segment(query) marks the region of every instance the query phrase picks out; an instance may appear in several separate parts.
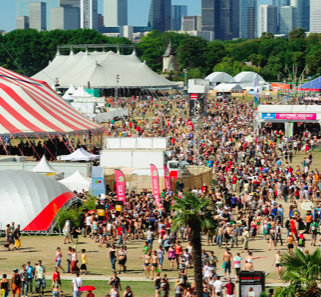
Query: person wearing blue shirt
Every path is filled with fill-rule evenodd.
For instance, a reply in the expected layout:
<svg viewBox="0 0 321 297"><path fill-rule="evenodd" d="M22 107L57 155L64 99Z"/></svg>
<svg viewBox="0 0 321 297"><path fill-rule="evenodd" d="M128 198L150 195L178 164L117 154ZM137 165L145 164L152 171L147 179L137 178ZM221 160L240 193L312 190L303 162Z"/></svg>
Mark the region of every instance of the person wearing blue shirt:
<svg viewBox="0 0 321 297"><path fill-rule="evenodd" d="M280 167L282 163L279 158L276 162L277 166Z"/></svg>
<svg viewBox="0 0 321 297"><path fill-rule="evenodd" d="M280 222L282 225L284 216L284 211L282 205L278 205L280 206L277 208L278 215L280 216L280 220L282 220Z"/></svg>
<svg viewBox="0 0 321 297"><path fill-rule="evenodd" d="M273 206L271 213L272 217L273 215L274 220L275 222L277 217L278 211L278 210L276 206Z"/></svg>
<svg viewBox="0 0 321 297"><path fill-rule="evenodd" d="M33 282L34 272L34 268L31 266L30 261L28 261L26 266L26 270L28 274L28 292L31 293L33 292Z"/></svg>
<svg viewBox="0 0 321 297"><path fill-rule="evenodd" d="M263 175L264 174L268 173L269 170L268 167L265 167L262 171Z"/></svg>

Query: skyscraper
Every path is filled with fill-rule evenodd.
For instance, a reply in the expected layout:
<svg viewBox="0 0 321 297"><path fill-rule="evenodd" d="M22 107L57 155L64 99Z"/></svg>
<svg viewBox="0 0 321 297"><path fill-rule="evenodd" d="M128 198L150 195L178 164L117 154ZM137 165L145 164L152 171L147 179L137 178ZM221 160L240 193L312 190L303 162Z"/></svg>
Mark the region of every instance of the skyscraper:
<svg viewBox="0 0 321 297"><path fill-rule="evenodd" d="M289 6L284 6L280 8L280 34L283 34L288 35L289 33L290 32L297 28L297 12L295 7Z"/></svg>
<svg viewBox="0 0 321 297"><path fill-rule="evenodd" d="M280 10L279 12L280 7L285 6L289 6L290 4L290 0L273 0L271 4L277 8L277 33L279 33L280 29L280 19L279 14L280 16Z"/></svg>
<svg viewBox="0 0 321 297"><path fill-rule="evenodd" d="M165 31L170 31L171 29L171 5L172 7L171 2L171 0L165 0L164 9L165 25Z"/></svg>
<svg viewBox="0 0 321 297"><path fill-rule="evenodd" d="M183 16L182 21L181 30L184 31L201 31L202 29L202 16Z"/></svg>
<svg viewBox="0 0 321 297"><path fill-rule="evenodd" d="M255 38L257 35L257 0L240 0L240 38L251 39Z"/></svg>
<svg viewBox="0 0 321 297"><path fill-rule="evenodd" d="M164 32L165 30L165 0L151 0L148 21L148 27L152 27L155 30L159 30L157 31Z"/></svg>
<svg viewBox="0 0 321 297"><path fill-rule="evenodd" d="M309 27L310 9L310 0L291 0L289 5L296 8L297 18L297 27L299 28L303 28L309 31Z"/></svg>
<svg viewBox="0 0 321 297"><path fill-rule="evenodd" d="M46 3L42 2L37 2L33 3L30 3L29 6L29 27L33 29L37 29L39 31L46 30Z"/></svg>
<svg viewBox="0 0 321 297"><path fill-rule="evenodd" d="M29 4L31 3L35 3L42 2L46 3L46 29L49 30L51 29L51 8L62 7L80 7L80 0L40 0L42 1L36 0L17 0L17 17L22 16L29 16Z"/></svg>
<svg viewBox="0 0 321 297"><path fill-rule="evenodd" d="M18 16L16 19L16 29L25 29L29 28L29 17L27 16Z"/></svg>
<svg viewBox="0 0 321 297"><path fill-rule="evenodd" d="M104 0L104 26L107 27L112 27L123 26L128 25L128 0Z"/></svg>
<svg viewBox="0 0 321 297"><path fill-rule="evenodd" d="M176 31L181 30L182 24L182 20L183 16L187 16L187 6L185 5L172 5L171 10L171 30Z"/></svg>
<svg viewBox="0 0 321 297"><path fill-rule="evenodd" d="M233 0L232 5L232 32L233 34L232 38L239 38L240 32L240 0Z"/></svg>
<svg viewBox="0 0 321 297"><path fill-rule="evenodd" d="M260 37L264 32L267 33L271 33L276 34L277 32L277 9L275 6L271 5L260 5L259 10L259 31L258 36Z"/></svg>
<svg viewBox="0 0 321 297"><path fill-rule="evenodd" d="M80 0L80 27L83 28L94 29L98 31L98 0Z"/></svg>
<svg viewBox="0 0 321 297"><path fill-rule="evenodd" d="M312 33L321 33L321 21L320 23L321 17L321 1L319 0L310 0L310 30L308 30Z"/></svg>
<svg viewBox="0 0 321 297"><path fill-rule="evenodd" d="M202 0L202 31L209 31L214 32L215 39L225 40L232 39L233 35L233 27L235 26L233 23L233 8L236 4L233 2L239 2L234 0ZM235 9L238 10L238 6L236 6Z"/></svg>
<svg viewBox="0 0 321 297"><path fill-rule="evenodd" d="M80 26L80 8L76 7L58 7L54 8L51 8L51 30L58 29L63 30L67 30L72 29L70 30L78 29Z"/></svg>

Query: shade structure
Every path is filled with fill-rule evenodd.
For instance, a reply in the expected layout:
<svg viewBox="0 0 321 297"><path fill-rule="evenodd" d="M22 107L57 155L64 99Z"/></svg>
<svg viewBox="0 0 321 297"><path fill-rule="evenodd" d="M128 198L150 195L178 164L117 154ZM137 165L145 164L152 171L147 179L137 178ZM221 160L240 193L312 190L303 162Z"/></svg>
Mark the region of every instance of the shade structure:
<svg viewBox="0 0 321 297"><path fill-rule="evenodd" d="M65 100L73 100L73 97L66 92L62 98Z"/></svg>
<svg viewBox="0 0 321 297"><path fill-rule="evenodd" d="M73 97L92 97L92 95L87 92L84 88L85 87L81 86L73 93Z"/></svg>
<svg viewBox="0 0 321 297"><path fill-rule="evenodd" d="M310 91L308 90L315 91L321 90L321 76L317 78L308 82L303 84L304 85L299 86L299 89L302 90Z"/></svg>
<svg viewBox="0 0 321 297"><path fill-rule="evenodd" d="M91 161L99 159L100 157L99 155L95 155L88 152L82 148L80 148L78 149L69 155L61 157L61 160L66 161Z"/></svg>
<svg viewBox="0 0 321 297"><path fill-rule="evenodd" d="M130 87L134 88L145 87L174 87L177 85L154 72L144 63L139 60L134 52L130 55L120 55L110 51L108 52L80 52L75 55L57 55L53 61L45 68L37 74L33 76L34 79L46 81L50 85L58 78L60 87L67 88L72 84L77 85L87 85L89 81L91 88L101 88Z"/></svg>
<svg viewBox="0 0 321 297"><path fill-rule="evenodd" d="M25 134L30 136L35 134L42 135L61 133L75 133L73 132L83 133L83 131L104 131L101 126L93 122L81 114L68 104L50 88L48 84L42 81L38 81L16 73L1 67L0 68L0 136L8 136L12 134L22 136Z"/></svg>
<svg viewBox="0 0 321 297"><path fill-rule="evenodd" d="M47 231L50 227L60 209L73 198L77 198L75 194L68 190L66 186L46 176L34 172L19 170L5 170L0 172L0 196L1 214L0 221L3 227L10 222L14 222L21 225L21 229L25 231Z"/></svg>
<svg viewBox="0 0 321 297"><path fill-rule="evenodd" d="M69 88L66 92L66 93L70 94L74 94L72 93L76 92L76 89L72 83Z"/></svg>
<svg viewBox="0 0 321 297"><path fill-rule="evenodd" d="M46 158L44 154L38 165L34 168L31 171L39 173L53 173L57 172L49 163Z"/></svg>
<svg viewBox="0 0 321 297"><path fill-rule="evenodd" d="M85 177L81 172L77 171L74 174L65 179L58 181L62 184L66 186L69 190L74 191L80 192L84 189L85 191L89 191L90 190L91 182L91 178Z"/></svg>

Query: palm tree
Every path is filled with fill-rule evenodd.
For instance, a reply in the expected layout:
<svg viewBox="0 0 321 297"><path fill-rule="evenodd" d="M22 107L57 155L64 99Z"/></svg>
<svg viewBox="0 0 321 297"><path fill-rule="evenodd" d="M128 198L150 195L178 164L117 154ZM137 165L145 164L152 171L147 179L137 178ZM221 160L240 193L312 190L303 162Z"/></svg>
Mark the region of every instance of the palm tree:
<svg viewBox="0 0 321 297"><path fill-rule="evenodd" d="M306 297L321 297L321 289L318 288L318 281L321 275L321 252L319 248L311 254L306 254L302 253L299 249L294 249L292 255L287 254L283 254L281 259L281 263L283 267L282 276L282 280L291 284L287 287L283 288L278 288L274 296L277 297L299 297L297 296Z"/></svg>
<svg viewBox="0 0 321 297"><path fill-rule="evenodd" d="M202 268L201 249L202 251L201 236L201 232L214 232L217 228L217 221L214 220L214 212L208 204L212 201L203 197L200 198L187 191L182 199L174 198L174 203L172 207L174 211L173 230L178 230L182 225L191 229L190 233L192 237L192 251L194 271L194 275L196 287L196 297L203 297L202 276Z"/></svg>

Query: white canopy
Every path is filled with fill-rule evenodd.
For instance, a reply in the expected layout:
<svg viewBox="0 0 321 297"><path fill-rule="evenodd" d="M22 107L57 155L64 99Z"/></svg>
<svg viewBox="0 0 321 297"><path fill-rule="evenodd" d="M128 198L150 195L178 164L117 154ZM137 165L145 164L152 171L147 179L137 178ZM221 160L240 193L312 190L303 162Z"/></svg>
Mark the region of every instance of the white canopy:
<svg viewBox="0 0 321 297"><path fill-rule="evenodd" d="M222 83L218 85L213 89L215 90L222 91L222 92L226 91L235 90L242 90L242 87L237 84L229 83L231 84L226 83Z"/></svg>
<svg viewBox="0 0 321 297"><path fill-rule="evenodd" d="M222 83L229 82L235 82L234 78L230 75L224 72L213 72L204 79L211 81L209 82L218 82Z"/></svg>
<svg viewBox="0 0 321 297"><path fill-rule="evenodd" d="M74 98L70 95L69 95L67 91L62 98L66 100L73 100Z"/></svg>
<svg viewBox="0 0 321 297"><path fill-rule="evenodd" d="M53 173L57 172L49 163L46 158L44 154L41 160L37 166L31 170L31 171L39 173Z"/></svg>
<svg viewBox="0 0 321 297"><path fill-rule="evenodd" d="M66 92L66 93L70 94L74 94L72 93L76 92L76 89L72 83L69 88Z"/></svg>
<svg viewBox="0 0 321 297"><path fill-rule="evenodd" d="M58 181L62 184L66 186L69 190L74 191L80 192L84 189L85 191L89 191L90 190L91 182L91 178L85 177L81 172L77 171L74 174L65 179Z"/></svg>
<svg viewBox="0 0 321 297"><path fill-rule="evenodd" d="M76 150L76 151L69 155L61 157L61 160L66 161L89 161L96 160L100 158L99 155L95 155L88 152L82 148L80 148Z"/></svg>
<svg viewBox="0 0 321 297"><path fill-rule="evenodd" d="M92 97L92 95L87 92L84 88L85 87L81 86L73 93L73 97Z"/></svg>
<svg viewBox="0 0 321 297"><path fill-rule="evenodd" d="M130 55L120 55L111 51L107 52L80 52L74 55L57 55L53 61L44 69L32 77L39 80L45 81L51 85L57 77L61 88L68 88L72 83L76 85L86 85L89 81L92 88L100 88L131 87L135 88L140 87L175 87L177 84L168 80L154 72L144 63L139 60L134 52Z"/></svg>

